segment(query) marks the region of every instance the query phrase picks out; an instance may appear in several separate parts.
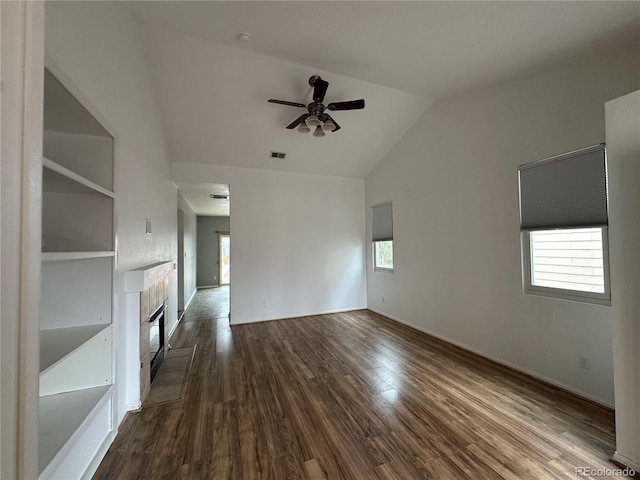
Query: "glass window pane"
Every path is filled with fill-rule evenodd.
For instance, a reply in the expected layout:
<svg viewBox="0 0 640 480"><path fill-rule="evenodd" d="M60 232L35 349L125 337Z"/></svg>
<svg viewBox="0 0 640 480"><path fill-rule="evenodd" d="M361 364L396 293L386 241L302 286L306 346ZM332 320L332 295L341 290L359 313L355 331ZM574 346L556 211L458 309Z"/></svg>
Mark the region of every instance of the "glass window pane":
<svg viewBox="0 0 640 480"><path fill-rule="evenodd" d="M379 241L374 243L374 248L375 268L393 269L393 241Z"/></svg>
<svg viewBox="0 0 640 480"><path fill-rule="evenodd" d="M531 255L531 285L586 292L605 293L602 234L602 228L588 228L586 229L562 229L542 231L534 231L530 233Z"/></svg>

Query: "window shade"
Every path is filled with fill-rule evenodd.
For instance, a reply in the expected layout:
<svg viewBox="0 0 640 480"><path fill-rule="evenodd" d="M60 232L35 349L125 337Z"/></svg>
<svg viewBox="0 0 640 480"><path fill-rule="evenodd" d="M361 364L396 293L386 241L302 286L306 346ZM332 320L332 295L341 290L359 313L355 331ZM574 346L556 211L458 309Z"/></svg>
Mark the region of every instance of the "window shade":
<svg viewBox="0 0 640 480"><path fill-rule="evenodd" d="M584 227L606 226L608 222L606 164L605 146L603 144L573 152L519 166L520 211L521 219L521 229L525 230L549 228Z"/></svg>
<svg viewBox="0 0 640 480"><path fill-rule="evenodd" d="M393 240L393 230L392 207L391 202L372 207L372 241L386 241Z"/></svg>

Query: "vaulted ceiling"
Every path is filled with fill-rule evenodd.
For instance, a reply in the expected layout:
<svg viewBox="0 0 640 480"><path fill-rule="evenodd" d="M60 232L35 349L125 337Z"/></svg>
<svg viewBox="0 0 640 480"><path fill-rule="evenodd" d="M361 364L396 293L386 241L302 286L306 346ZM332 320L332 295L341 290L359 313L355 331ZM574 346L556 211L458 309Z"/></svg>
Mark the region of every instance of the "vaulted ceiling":
<svg viewBox="0 0 640 480"><path fill-rule="evenodd" d="M615 52L620 46L640 42L640 2L603 1L551 2L301 1L173 1L143 1L126 3L140 24L168 144L174 161L201 163L364 178L434 101L507 80L586 54ZM299 108L267 103L269 97L308 104L311 100L308 78L317 73L330 83L325 103L364 98L366 109L331 113L343 129L320 138L283 128L305 111ZM253 41L244 44L236 38L238 32L250 32ZM286 152L285 159L270 158L270 151Z"/></svg>

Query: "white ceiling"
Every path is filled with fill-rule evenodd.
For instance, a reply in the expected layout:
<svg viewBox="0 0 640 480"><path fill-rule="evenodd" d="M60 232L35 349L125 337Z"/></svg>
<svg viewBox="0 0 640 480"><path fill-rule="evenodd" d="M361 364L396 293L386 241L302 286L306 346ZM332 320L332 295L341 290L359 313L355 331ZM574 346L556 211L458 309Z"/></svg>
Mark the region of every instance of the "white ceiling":
<svg viewBox="0 0 640 480"><path fill-rule="evenodd" d="M187 200L192 209L199 215L206 216L230 216L230 199L212 199L210 195L230 195L229 185L225 184L209 183L204 183L195 185L178 183L177 186L180 192Z"/></svg>
<svg viewBox="0 0 640 480"><path fill-rule="evenodd" d="M519 2L333 1L226 1L166 2L147 1L127 3L140 23L165 131L174 161L203 163L364 178L435 100L490 85L584 54L615 52L621 45L640 44L640 1ZM365 98L366 109L358 111L335 112L334 118L344 128L321 139L283 128L305 110L266 102L270 98L306 103L310 101L308 77L317 73L330 83L325 102ZM238 31L250 32L254 40L246 45L235 40ZM286 159L269 159L270 151L287 152Z"/></svg>

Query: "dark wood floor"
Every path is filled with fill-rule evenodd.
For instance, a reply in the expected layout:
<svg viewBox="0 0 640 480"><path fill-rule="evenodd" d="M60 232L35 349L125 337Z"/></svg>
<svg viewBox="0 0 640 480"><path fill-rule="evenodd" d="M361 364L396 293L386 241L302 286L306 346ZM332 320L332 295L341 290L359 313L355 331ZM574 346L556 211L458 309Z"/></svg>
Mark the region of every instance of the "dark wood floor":
<svg viewBox="0 0 640 480"><path fill-rule="evenodd" d="M227 317L217 318L220 310L207 303L207 291L200 291L170 341L175 348L198 344L184 399L174 403L148 407L127 417L115 441L94 478L203 479L405 479L437 478L450 479L577 479L576 467L615 468L608 460L614 449L614 421L612 412L518 374L368 311L360 311L229 327Z"/></svg>

